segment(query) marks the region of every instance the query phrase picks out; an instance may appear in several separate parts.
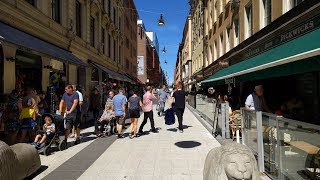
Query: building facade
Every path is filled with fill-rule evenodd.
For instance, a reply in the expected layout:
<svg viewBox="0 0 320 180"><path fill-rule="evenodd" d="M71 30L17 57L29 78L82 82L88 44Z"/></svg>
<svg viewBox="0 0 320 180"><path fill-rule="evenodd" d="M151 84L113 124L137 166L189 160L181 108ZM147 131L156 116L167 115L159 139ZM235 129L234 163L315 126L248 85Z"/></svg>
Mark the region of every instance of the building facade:
<svg viewBox="0 0 320 180"><path fill-rule="evenodd" d="M204 60L206 55L204 52L204 40L203 42L204 34L204 13L205 1L201 0L190 0L190 4L191 8L190 12L192 25L191 24L192 34L192 38L191 36L192 42L191 49L192 53L191 57L192 61L192 70L193 78L197 79L202 78L201 73L204 66Z"/></svg>
<svg viewBox="0 0 320 180"><path fill-rule="evenodd" d="M157 42L157 37L155 33L155 32L146 31L146 29L144 25L142 20L138 20L137 25L137 34L138 52L137 61L138 69L137 67L138 75L138 79L144 84L151 84L157 86L161 85L161 81L162 77L160 62L158 52L156 47L158 47ZM150 40L153 39L154 41Z"/></svg>
<svg viewBox="0 0 320 180"><path fill-rule="evenodd" d="M136 30L134 27L129 31L125 31L124 22L125 8L128 4L120 0L77 0L73 1L51 0L34 1L28 0L19 1L15 0L5 0L0 2L1 41L2 67L3 71L1 84L2 88L1 91L5 94L16 88L24 88L28 86L34 86L34 88L46 91L49 86L54 86L59 87L66 83L75 83L83 86L87 89L97 85L101 85L103 81L107 80L119 83L130 82L132 81L123 74L127 72L126 65L124 47L125 37L130 37L131 44L134 50L136 46L135 40L132 37ZM133 57L136 53L132 53L130 60L132 63L132 69L131 74L134 75L134 64ZM137 17L134 15L131 21L131 26ZM131 4L130 8L134 10L134 5ZM130 32L132 35L125 34Z"/></svg>
<svg viewBox="0 0 320 180"><path fill-rule="evenodd" d="M182 81L183 81L185 86L185 90L191 90L191 85L195 83L195 82L192 77L192 56L191 49L192 44L191 37L192 39L191 22L191 16L188 16L186 19L183 35L182 41L181 43L183 46L181 55L182 61Z"/></svg>

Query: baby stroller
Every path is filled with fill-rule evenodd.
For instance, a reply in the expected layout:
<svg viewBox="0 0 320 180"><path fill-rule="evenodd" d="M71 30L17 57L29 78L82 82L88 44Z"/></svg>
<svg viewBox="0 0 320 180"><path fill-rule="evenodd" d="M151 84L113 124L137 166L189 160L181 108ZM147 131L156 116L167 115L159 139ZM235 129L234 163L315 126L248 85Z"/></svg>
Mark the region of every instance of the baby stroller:
<svg viewBox="0 0 320 180"><path fill-rule="evenodd" d="M67 144L65 141L61 140L60 141L60 136L64 135L65 130L64 125L64 118L62 115L52 114L46 114L42 115L42 122L44 122L44 118L47 116L50 116L52 120L52 121L55 125L56 132L54 134L51 138L47 137L47 138L45 141L45 145L43 148L39 148L38 151L38 153L42 153L47 156L50 155L53 150L53 148L57 148L56 147L61 151L65 150L67 148Z"/></svg>

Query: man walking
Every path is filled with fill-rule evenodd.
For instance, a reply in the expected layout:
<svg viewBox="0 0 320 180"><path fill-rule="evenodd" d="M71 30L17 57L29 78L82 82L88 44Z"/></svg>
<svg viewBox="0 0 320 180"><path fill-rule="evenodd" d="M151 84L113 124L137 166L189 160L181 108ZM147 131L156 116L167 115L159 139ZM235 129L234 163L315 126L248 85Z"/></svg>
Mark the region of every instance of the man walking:
<svg viewBox="0 0 320 180"><path fill-rule="evenodd" d="M126 113L125 115L126 110L126 106L127 100L125 96L124 95L124 90L125 89L121 88L119 89L119 93L113 97L113 103L114 113L117 123L118 138L122 138L124 137L122 133L122 126L124 125L125 121Z"/></svg>
<svg viewBox="0 0 320 180"><path fill-rule="evenodd" d="M181 82L178 82L176 85L177 90L173 93L174 103L175 103L174 107L178 121L179 124L178 128L181 133L183 133L183 116L185 108L185 97L187 94L182 90L182 86Z"/></svg>
<svg viewBox="0 0 320 180"><path fill-rule="evenodd" d="M158 92L158 99L160 106L158 112L158 116L162 116L164 112L165 105L168 94L165 90L166 90L166 85L163 85L162 90L161 88Z"/></svg>
<svg viewBox="0 0 320 180"><path fill-rule="evenodd" d="M155 97L152 93L153 88L151 86L147 86L146 90L148 91L143 95L143 103L144 119L141 125L140 126L139 130L139 134L143 134L142 135L146 134L143 130L144 125L147 123L147 120L149 117L151 125L151 130L153 133L157 133L156 129L155 128L153 116L153 101L155 98Z"/></svg>
<svg viewBox="0 0 320 180"><path fill-rule="evenodd" d="M79 101L77 107L77 113L76 118L79 123L81 122L81 109L83 102L83 96L81 92L77 90L79 89L76 88L76 85L72 85L74 92L78 93L79 99ZM76 137L77 137L76 133L75 132L75 128L76 128L74 125L72 129L72 134L70 136L71 138ZM77 127L76 132L77 131L79 131L79 135L80 133L80 127Z"/></svg>
<svg viewBox="0 0 320 180"><path fill-rule="evenodd" d="M77 92L74 92L72 85L66 85L65 90L66 91L63 95L59 105L59 111L61 114L64 104L66 104L66 109L65 114L66 112L65 119L65 124L66 128L65 135L65 140L66 142L70 132L70 130L74 125L77 129L77 138L75 142L75 145L80 143L80 131L79 127L80 123L81 122L77 121L76 114L77 116L77 107L79 100L79 96Z"/></svg>

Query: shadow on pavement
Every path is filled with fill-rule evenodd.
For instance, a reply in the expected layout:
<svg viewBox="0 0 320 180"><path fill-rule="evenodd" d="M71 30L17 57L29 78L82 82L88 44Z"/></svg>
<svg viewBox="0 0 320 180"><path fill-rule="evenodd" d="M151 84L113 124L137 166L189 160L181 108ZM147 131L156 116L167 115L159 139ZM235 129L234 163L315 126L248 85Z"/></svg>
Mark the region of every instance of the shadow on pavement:
<svg viewBox="0 0 320 180"><path fill-rule="evenodd" d="M40 167L36 172L25 178L23 179L25 180L29 180L30 178L30 180L34 178L43 172L47 169L48 169L48 166L45 166L41 165Z"/></svg>
<svg viewBox="0 0 320 180"><path fill-rule="evenodd" d="M189 127L193 127L188 125L183 125L183 129L188 129Z"/></svg>
<svg viewBox="0 0 320 180"><path fill-rule="evenodd" d="M200 142L192 141L178 141L180 142L176 142L175 145L181 148L193 148L201 145L201 144Z"/></svg>
<svg viewBox="0 0 320 180"><path fill-rule="evenodd" d="M168 131L177 132L177 128L170 128L168 129L166 130Z"/></svg>

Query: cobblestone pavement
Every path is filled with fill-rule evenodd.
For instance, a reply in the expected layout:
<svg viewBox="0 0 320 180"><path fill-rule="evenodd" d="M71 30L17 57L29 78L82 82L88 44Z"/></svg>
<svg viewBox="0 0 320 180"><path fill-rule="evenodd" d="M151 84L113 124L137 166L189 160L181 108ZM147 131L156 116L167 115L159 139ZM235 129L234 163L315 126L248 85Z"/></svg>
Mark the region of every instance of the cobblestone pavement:
<svg viewBox="0 0 320 180"><path fill-rule="evenodd" d="M38 174L34 179L81 179L85 180L90 179L102 179L113 180L117 179L148 180L167 179L174 180L201 180L205 158L209 150L220 145L212 136L195 117L190 110L186 107L184 117L184 121L185 129L183 133L177 132L177 123L169 126L164 124L164 117L158 117L154 108L155 125L159 132L145 135L138 138L131 139L127 137L123 139L116 139L116 136L104 138L97 138L90 132L93 132L93 126L82 131L82 143L73 147L73 142L67 150L60 152L58 151L48 157L41 155L42 169L44 170ZM149 121L144 128L144 131L149 131L150 127ZM139 124L142 122L143 114L139 120ZM127 129L125 132L128 137L129 130Z"/></svg>

